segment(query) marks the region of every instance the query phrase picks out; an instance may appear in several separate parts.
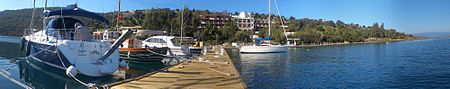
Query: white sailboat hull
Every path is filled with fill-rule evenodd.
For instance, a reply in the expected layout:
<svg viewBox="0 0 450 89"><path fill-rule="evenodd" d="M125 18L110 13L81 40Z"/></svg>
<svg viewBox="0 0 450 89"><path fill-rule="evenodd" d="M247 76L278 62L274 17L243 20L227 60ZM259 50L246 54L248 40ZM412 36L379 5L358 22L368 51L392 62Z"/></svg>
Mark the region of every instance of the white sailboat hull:
<svg viewBox="0 0 450 89"><path fill-rule="evenodd" d="M287 46L274 46L270 45L268 46L243 46L240 48L240 52L243 53L274 53L285 52L287 51L289 47Z"/></svg>
<svg viewBox="0 0 450 89"><path fill-rule="evenodd" d="M65 70L71 65L75 66L78 73L88 76L95 77L111 75L118 69L119 65L119 54L117 50L103 61L99 61L98 59L103 56L104 53L111 47L111 43L101 42L76 41L70 40L60 40L56 41L56 39L52 40L46 40L47 36L40 34L43 32L37 32L31 36L25 36L25 42L29 41L31 45L28 50L31 50L29 56L30 60L34 60L40 63L45 64L49 66ZM48 37L51 39L54 37Z"/></svg>

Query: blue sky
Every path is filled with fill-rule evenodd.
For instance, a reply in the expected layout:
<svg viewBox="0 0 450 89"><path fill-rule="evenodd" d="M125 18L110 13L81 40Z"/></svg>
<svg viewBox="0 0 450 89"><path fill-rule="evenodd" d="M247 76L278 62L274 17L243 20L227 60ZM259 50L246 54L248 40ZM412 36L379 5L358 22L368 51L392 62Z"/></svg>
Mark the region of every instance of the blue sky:
<svg viewBox="0 0 450 89"><path fill-rule="evenodd" d="M385 23L386 28L391 28L396 29L401 32L411 33L420 32L450 32L450 0L277 0L281 14L284 16L293 16L297 18L306 18L332 20L334 21L341 20L347 23L352 23L364 25L372 25L374 22ZM183 3L190 8L205 10L216 11L241 12L241 11L265 13L268 13L268 0L122 0L122 9L127 10L133 10L155 8L181 8ZM83 8L90 11L99 12L109 12L117 10L117 0L78 0L79 7ZM0 0L0 11L7 10L13 10L32 7L32 0ZM64 6L76 2L77 0L48 0L48 6ZM37 6L42 7L45 0L37 0ZM274 0L272 0L272 11L276 13L274 2Z"/></svg>

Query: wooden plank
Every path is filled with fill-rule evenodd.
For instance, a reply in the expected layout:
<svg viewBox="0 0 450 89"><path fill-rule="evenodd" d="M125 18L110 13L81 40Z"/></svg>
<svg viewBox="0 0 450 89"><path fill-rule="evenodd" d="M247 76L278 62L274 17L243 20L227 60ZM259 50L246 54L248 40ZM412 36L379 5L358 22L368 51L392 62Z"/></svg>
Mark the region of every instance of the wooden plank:
<svg viewBox="0 0 450 89"><path fill-rule="evenodd" d="M242 80L238 72L233 63L226 52L224 55L216 55L211 53L207 55L199 56L200 58L204 58L211 62L200 61L196 58L188 59L193 62L184 62L177 65L168 67L151 73L145 74L136 78L129 79L121 81L115 83L107 84L106 85L113 89L140 89L169 88L192 88L199 89L197 88L220 89L243 89L247 88L245 84ZM232 75L225 75L230 74ZM215 53L215 51L212 52Z"/></svg>

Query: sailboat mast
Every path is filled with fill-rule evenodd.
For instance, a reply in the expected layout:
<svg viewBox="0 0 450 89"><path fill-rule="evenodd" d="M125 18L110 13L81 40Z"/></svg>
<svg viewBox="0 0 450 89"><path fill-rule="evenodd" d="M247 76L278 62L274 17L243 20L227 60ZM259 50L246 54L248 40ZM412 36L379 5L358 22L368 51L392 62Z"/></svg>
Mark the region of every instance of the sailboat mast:
<svg viewBox="0 0 450 89"><path fill-rule="evenodd" d="M183 25L184 11L184 3L183 3L182 7L182 11L181 14L182 12L181 23L181 36L180 45L182 45L183 41Z"/></svg>
<svg viewBox="0 0 450 89"><path fill-rule="evenodd" d="M270 0L269 1L269 11L268 16L269 14L268 20L269 18L268 22L269 30L269 36L271 32L271 22L270 24L271 20L271 4Z"/></svg>
<svg viewBox="0 0 450 89"><path fill-rule="evenodd" d="M282 34L284 34L287 41L288 38L286 34L286 30L284 25L285 25L282 17L280 13L280 11L278 7L277 0L274 0L278 14L278 15L280 19L280 21L282 25L283 31L284 33Z"/></svg>
<svg viewBox="0 0 450 89"><path fill-rule="evenodd" d="M29 30L25 30L23 35L26 36L24 35L31 34L33 27L33 25L35 13L36 8L35 10L35 4L36 0L33 0L33 8L31 20L29 28Z"/></svg>
<svg viewBox="0 0 450 89"><path fill-rule="evenodd" d="M117 17L116 30L118 31L119 30L119 26L120 14L120 0L118 0L118 10Z"/></svg>
<svg viewBox="0 0 450 89"><path fill-rule="evenodd" d="M268 19L269 32L269 45L270 43L271 28L271 0L267 0L269 1L269 14L268 12L269 18L268 17L269 21Z"/></svg>
<svg viewBox="0 0 450 89"><path fill-rule="evenodd" d="M47 0L45 0L45 1L44 11L48 9L46 9L47 7Z"/></svg>
<svg viewBox="0 0 450 89"><path fill-rule="evenodd" d="M43 16L43 29L47 29L44 27L46 27L45 18L45 16ZM47 0L45 0L44 12L43 10L44 14L47 10Z"/></svg>

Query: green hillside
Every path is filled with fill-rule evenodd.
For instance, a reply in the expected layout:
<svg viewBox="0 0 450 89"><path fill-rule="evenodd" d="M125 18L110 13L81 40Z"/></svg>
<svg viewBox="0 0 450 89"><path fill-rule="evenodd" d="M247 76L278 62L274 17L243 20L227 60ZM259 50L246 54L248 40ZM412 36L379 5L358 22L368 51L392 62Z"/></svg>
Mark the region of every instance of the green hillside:
<svg viewBox="0 0 450 89"><path fill-rule="evenodd" d="M301 38L299 42L304 43L342 42L346 41L351 42L362 42L369 38L403 39L407 37L412 37L411 35L407 35L403 33L398 32L394 29L388 29L384 28L384 24L375 23L371 26L363 26L351 23L347 24L339 20L335 22L322 20L304 18L300 19L296 19L293 17L288 18L282 17L288 24L287 31L296 32L288 37L293 38ZM208 27L205 29L199 29L200 21L200 14L209 14L213 13L218 14L231 14L229 13L224 13L210 12L206 10L185 9L184 14L184 28L185 36L193 37L200 40L205 41L208 43L239 42L251 42L250 36L254 35L259 35L261 38L267 36L267 29L263 29L257 34L253 34L253 32L243 31L239 30L236 25L234 20L228 21L228 23L224 29L213 29L212 27ZM175 10L167 8L152 8L152 9L133 11L132 12L128 11L122 12L123 17L120 21L120 26L141 26L145 29L152 30L163 30L169 32L173 29L173 33L177 36L180 32L181 12L177 9ZM22 9L18 10L6 10L0 12L0 35L15 36L22 36L24 29L28 29L30 24L32 9ZM286 40L283 34L283 31L280 25L280 19L276 16L272 16L274 21L271 39L278 43L282 43ZM77 17L84 21L85 25L89 26L91 30L104 30L105 24L96 20L81 17ZM38 29L42 29L42 8L37 8L36 10L33 28ZM107 13L97 13L108 19L111 24L107 27L110 29L115 26L116 22L117 13L113 12ZM256 18L265 18L269 15L255 13L252 15ZM54 7L50 10L60 9L61 8Z"/></svg>

